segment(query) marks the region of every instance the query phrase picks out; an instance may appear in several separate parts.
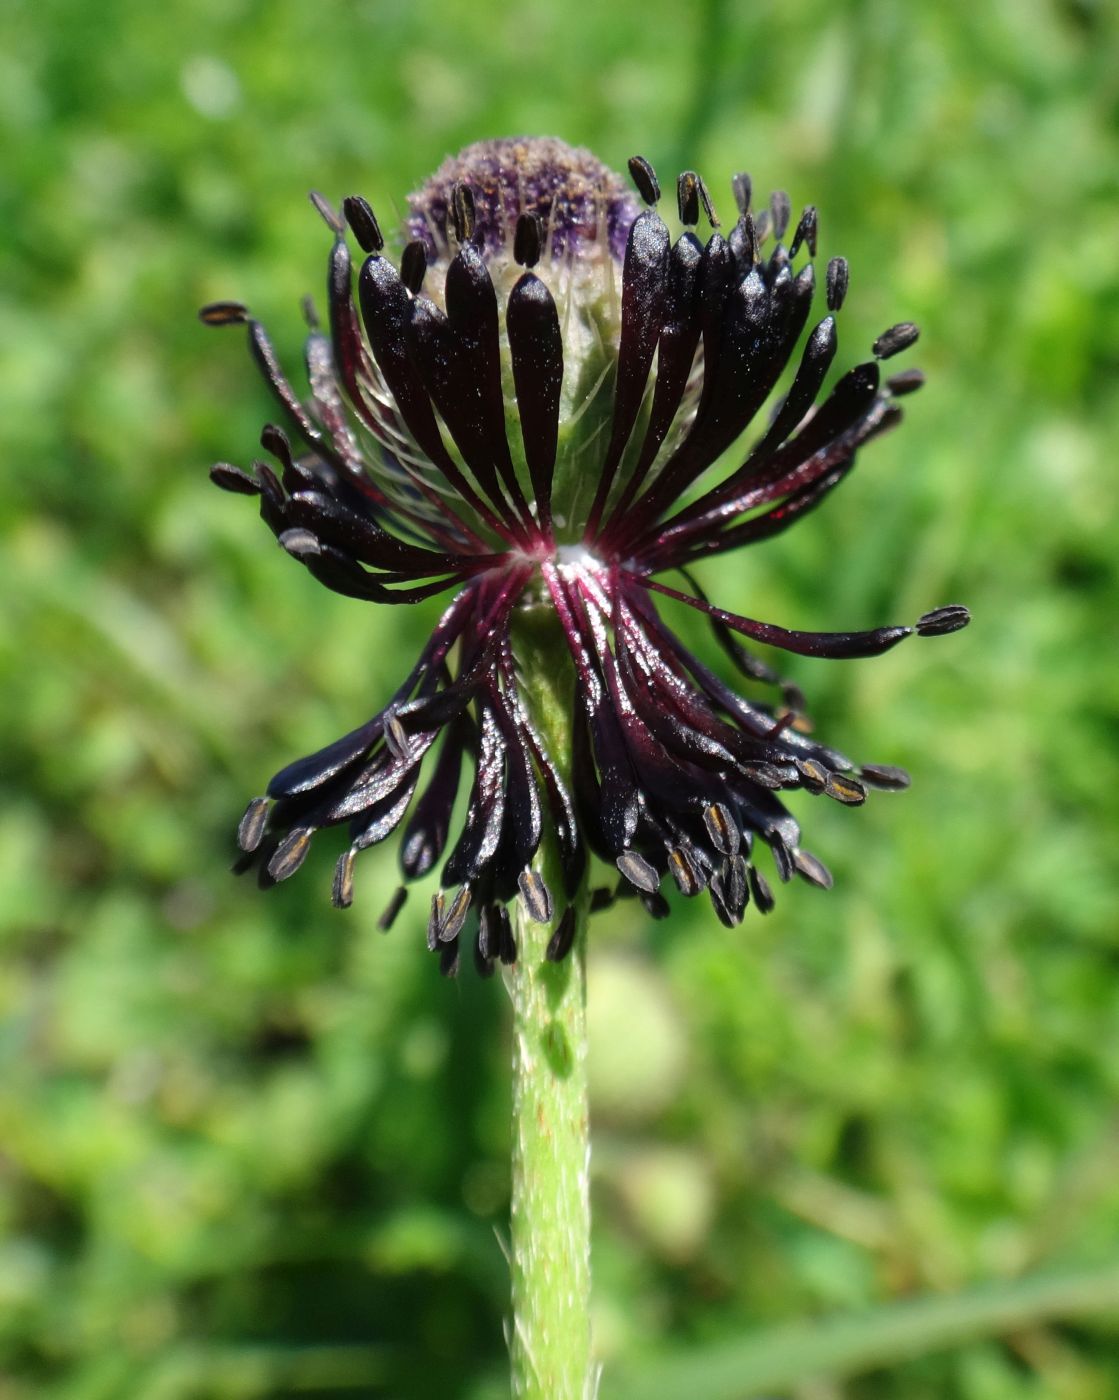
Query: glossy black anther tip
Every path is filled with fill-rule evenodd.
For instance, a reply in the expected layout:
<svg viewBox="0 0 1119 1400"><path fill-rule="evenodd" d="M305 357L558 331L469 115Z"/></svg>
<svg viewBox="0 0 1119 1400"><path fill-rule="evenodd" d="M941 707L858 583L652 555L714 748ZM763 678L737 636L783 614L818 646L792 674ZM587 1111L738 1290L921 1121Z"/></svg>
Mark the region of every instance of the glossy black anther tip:
<svg viewBox="0 0 1119 1400"><path fill-rule="evenodd" d="M846 805L855 806L863 804L867 798L867 788L856 778L846 774L832 772L828 774L824 790L829 797Z"/></svg>
<svg viewBox="0 0 1119 1400"><path fill-rule="evenodd" d="M384 239L378 221L370 204L362 196L348 196L342 201L345 217L360 247L368 254L376 254L381 252L384 246Z"/></svg>
<svg viewBox="0 0 1119 1400"><path fill-rule="evenodd" d="M238 826L237 835L238 845L243 852L251 853L256 851L263 838L270 806L269 800L265 797L257 797L250 801Z"/></svg>
<svg viewBox="0 0 1119 1400"><path fill-rule="evenodd" d="M880 359L888 359L913 345L919 337L919 328L914 323L905 322L894 325L877 338L872 348L873 354Z"/></svg>
<svg viewBox="0 0 1119 1400"><path fill-rule="evenodd" d="M576 936L576 912L574 906L569 906L564 912L559 924L549 941L545 955L547 962L562 962L571 950Z"/></svg>
<svg viewBox="0 0 1119 1400"><path fill-rule="evenodd" d="M616 865L620 872L637 890L652 894L659 890L660 876L656 869L638 853L630 849L626 849L616 858Z"/></svg>
<svg viewBox="0 0 1119 1400"><path fill-rule="evenodd" d="M767 239L770 233L772 225L772 217L770 209L766 207L758 211L754 218L754 224L759 245Z"/></svg>
<svg viewBox="0 0 1119 1400"><path fill-rule="evenodd" d="M335 908L344 909L351 907L353 900L355 850L351 847L339 857L336 865L332 883L331 901Z"/></svg>
<svg viewBox="0 0 1119 1400"><path fill-rule="evenodd" d="M686 226L694 226L699 220L699 176L691 170L680 173L677 179L677 202L680 221Z"/></svg>
<svg viewBox="0 0 1119 1400"><path fill-rule="evenodd" d="M429 951L435 952L439 945L439 933L444 920L446 899L444 890L440 889L432 893L429 916L427 923L427 944Z"/></svg>
<svg viewBox="0 0 1119 1400"><path fill-rule="evenodd" d="M770 887L764 876L754 866L750 866L748 871L749 883L755 906L763 915L771 912L775 905L775 900Z"/></svg>
<svg viewBox="0 0 1119 1400"><path fill-rule="evenodd" d="M816 208L810 205L805 208L798 223L790 248L790 256L795 256L799 249L803 245L807 246L810 256L815 257L817 251L818 217Z"/></svg>
<svg viewBox="0 0 1119 1400"><path fill-rule="evenodd" d="M551 894L546 884L540 875L530 869L525 869L518 878L518 885L525 909L530 919L542 924L551 922L553 906Z"/></svg>
<svg viewBox="0 0 1119 1400"><path fill-rule="evenodd" d="M753 216L749 212L741 214L728 238L729 245L736 258L744 268L750 269L757 260L758 236Z"/></svg>
<svg viewBox="0 0 1119 1400"><path fill-rule="evenodd" d="M400 262L400 274L401 282L412 295L417 295L422 287L427 268L427 255L423 241L415 240L406 245L402 252Z"/></svg>
<svg viewBox="0 0 1119 1400"><path fill-rule="evenodd" d="M411 743L407 732L402 722L397 715L389 713L385 716L384 727L384 735L386 746L394 758L401 762L409 762L412 757Z"/></svg>
<svg viewBox="0 0 1119 1400"><path fill-rule="evenodd" d="M791 218L791 201L788 193L782 190L772 192L770 200L770 209L773 226L774 235L777 241L783 239Z"/></svg>
<svg viewBox="0 0 1119 1400"><path fill-rule="evenodd" d="M811 853L802 849L798 849L793 852L793 862L798 873L808 882L818 887L826 890L832 888L834 881L832 874L826 865Z"/></svg>
<svg viewBox="0 0 1119 1400"><path fill-rule="evenodd" d="M595 887L591 892L589 913L593 914L601 912L611 907L615 901L616 896L614 890L607 887Z"/></svg>
<svg viewBox="0 0 1119 1400"><path fill-rule="evenodd" d="M732 189L736 205L741 215L749 212L752 198L752 178L747 172L739 172L732 178Z"/></svg>
<svg viewBox="0 0 1119 1400"><path fill-rule="evenodd" d="M722 803L709 804L704 813L704 821L712 843L719 852L729 857L737 855L740 843L740 833L728 808Z"/></svg>
<svg viewBox="0 0 1119 1400"><path fill-rule="evenodd" d="M707 220L712 229L717 229L721 222L715 209L707 185L701 176L697 176L699 198Z"/></svg>
<svg viewBox="0 0 1119 1400"><path fill-rule="evenodd" d="M891 376L886 380L886 388L897 398L917 391L925 384L926 380L924 372L916 368L911 368Z"/></svg>
<svg viewBox="0 0 1119 1400"><path fill-rule="evenodd" d="M947 605L928 612L918 619L915 629L919 636L936 636L945 635L960 630L968 625L971 619L969 610L964 605Z"/></svg>
<svg viewBox="0 0 1119 1400"><path fill-rule="evenodd" d="M476 225L476 209L474 195L469 186L461 182L456 182L452 188L450 212L455 236L460 245L467 242L473 237Z"/></svg>
<svg viewBox="0 0 1119 1400"><path fill-rule="evenodd" d="M267 873L271 880L277 883L284 881L296 872L303 862L309 850L313 833L309 828L295 828L281 841L266 866Z"/></svg>
<svg viewBox="0 0 1119 1400"><path fill-rule="evenodd" d="M329 229L336 235L341 235L344 231L344 224L337 210L324 195L317 191L313 190L307 194L310 202Z"/></svg>
<svg viewBox="0 0 1119 1400"><path fill-rule="evenodd" d="M260 443L263 449L272 454L285 464L291 460L291 445L286 433L277 425L269 423L262 428L260 436Z"/></svg>
<svg viewBox="0 0 1119 1400"><path fill-rule="evenodd" d="M834 257L829 261L826 277L826 298L828 309L834 312L841 308L848 289L849 279L849 270L846 258Z"/></svg>
<svg viewBox="0 0 1119 1400"><path fill-rule="evenodd" d="M883 790L904 790L910 786L911 778L905 769L891 765L866 764L860 770L860 775L864 782L870 786Z"/></svg>
<svg viewBox="0 0 1119 1400"><path fill-rule="evenodd" d="M516 937L506 908L502 905L496 906L497 938L498 957L504 965L511 966L517 961L517 948Z"/></svg>
<svg viewBox="0 0 1119 1400"><path fill-rule="evenodd" d="M677 199L680 221L686 226L694 226L698 221L701 204L704 213L712 229L719 228L720 221L713 205L708 188L702 178L695 172L690 170L681 173L677 180Z"/></svg>
<svg viewBox="0 0 1119 1400"><path fill-rule="evenodd" d="M260 483L255 477L228 463L220 462L214 464L210 469L209 476L212 483L222 489L231 493L247 495L259 495L261 491Z"/></svg>
<svg viewBox="0 0 1119 1400"><path fill-rule="evenodd" d="M638 897L649 916L655 920L661 920L668 917L671 911L671 907L664 895L658 891L653 893L640 892Z"/></svg>
<svg viewBox="0 0 1119 1400"><path fill-rule="evenodd" d="M650 206L656 205L661 197L660 186L653 165L643 156L632 156L628 162L628 168L632 179L643 201Z"/></svg>
<svg viewBox="0 0 1119 1400"><path fill-rule="evenodd" d="M472 902L470 886L462 886L446 908L437 935L439 942L446 944L455 942L463 927Z"/></svg>
<svg viewBox="0 0 1119 1400"><path fill-rule="evenodd" d="M221 326L245 323L249 317L248 308L241 303L232 301L219 301L205 305L199 309L198 315L203 324L210 326Z"/></svg>
<svg viewBox="0 0 1119 1400"><path fill-rule="evenodd" d="M522 213L517 220L514 236L513 256L516 263L526 268L532 268L539 262L542 248L542 235L541 222L534 213Z"/></svg>
<svg viewBox="0 0 1119 1400"><path fill-rule="evenodd" d="M827 787L828 771L822 763L814 757L802 760L798 760L797 767L806 790L815 793L822 793Z"/></svg>

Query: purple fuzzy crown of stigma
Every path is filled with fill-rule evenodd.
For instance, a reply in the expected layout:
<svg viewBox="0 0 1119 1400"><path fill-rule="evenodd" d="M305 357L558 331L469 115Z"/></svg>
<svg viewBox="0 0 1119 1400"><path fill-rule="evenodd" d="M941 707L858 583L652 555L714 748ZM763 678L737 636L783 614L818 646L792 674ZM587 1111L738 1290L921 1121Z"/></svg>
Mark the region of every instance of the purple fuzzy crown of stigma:
<svg viewBox="0 0 1119 1400"><path fill-rule="evenodd" d="M620 177L584 148L571 148L555 138L505 139L476 143L450 158L408 200L407 234L424 245L429 261L445 255L455 240L452 204L455 187L465 186L472 192L475 214L474 241L482 251L492 254L510 248L519 215L529 213L539 222L544 248L554 258L577 258L602 240L618 262L623 258L629 230L641 209Z"/></svg>

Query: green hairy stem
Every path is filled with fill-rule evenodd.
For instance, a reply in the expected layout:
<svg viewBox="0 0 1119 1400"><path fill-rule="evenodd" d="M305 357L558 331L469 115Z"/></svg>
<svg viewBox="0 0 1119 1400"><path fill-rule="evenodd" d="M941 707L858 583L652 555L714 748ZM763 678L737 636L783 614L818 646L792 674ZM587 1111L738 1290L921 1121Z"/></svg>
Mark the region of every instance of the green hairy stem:
<svg viewBox="0 0 1119 1400"><path fill-rule="evenodd" d="M591 1285L585 955L588 896L583 888L574 899L577 925L574 945L562 963L547 962L545 952L567 904L555 840L543 843L535 864L553 896L553 920L546 925L531 921L518 900L516 918L517 960L506 976L513 1007L513 1040L511 1261L513 1321L510 1342L514 1396L530 1400L589 1400L593 1393L589 1307ZM554 615L543 609L526 611L518 621L515 642L527 703L555 764L565 776L570 770L573 673L569 655Z"/></svg>

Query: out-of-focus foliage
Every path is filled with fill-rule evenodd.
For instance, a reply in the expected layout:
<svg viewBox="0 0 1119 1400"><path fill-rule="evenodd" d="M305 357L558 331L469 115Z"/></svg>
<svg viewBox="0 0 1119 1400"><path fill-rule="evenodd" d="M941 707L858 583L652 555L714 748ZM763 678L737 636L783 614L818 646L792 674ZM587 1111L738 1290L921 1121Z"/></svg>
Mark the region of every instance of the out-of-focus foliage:
<svg viewBox="0 0 1119 1400"><path fill-rule="evenodd" d="M392 851L363 857L353 911L329 909L329 838L292 882L266 896L228 876L231 824L276 766L333 738L380 706L438 607L381 611L329 595L271 545L249 502L220 495L205 480L211 459L249 460L270 407L235 334L202 330L197 304L233 295L264 316L289 360L300 349L299 295L322 287L327 238L304 193L366 193L383 216L448 152L480 136L544 131L587 144L616 166L639 149L663 170L697 165L729 211L728 176L739 167L820 207L822 252L852 261L839 362L849 365L892 320L917 319L930 386L827 508L779 541L708 571L722 605L799 626L868 626L958 598L976 613L970 631L867 663L792 663L827 734L861 759L908 764L915 788L854 813L806 798L813 846L836 870L835 891L787 890L773 915L728 934L698 903L651 927L629 905L592 930L597 1332L607 1380L656 1344L702 1353L755 1329L1030 1272L1106 1264L1119 1238L1119 986L1115 459L1119 422L1119 158L1115 8L1088 0L902 5L893 0L602 5L171 0L7 0L0 23L0 411L4 601L0 627L0 1395L5 1400L225 1400L302 1395L465 1396L500 1393L507 1277L499 1243L507 1202L507 1005L501 984L442 983L424 946L419 892L388 938L373 923L395 877ZM1040 1325L794 1392L804 1400L1103 1400L1119 1391L1115 1330L1099 1317Z"/></svg>

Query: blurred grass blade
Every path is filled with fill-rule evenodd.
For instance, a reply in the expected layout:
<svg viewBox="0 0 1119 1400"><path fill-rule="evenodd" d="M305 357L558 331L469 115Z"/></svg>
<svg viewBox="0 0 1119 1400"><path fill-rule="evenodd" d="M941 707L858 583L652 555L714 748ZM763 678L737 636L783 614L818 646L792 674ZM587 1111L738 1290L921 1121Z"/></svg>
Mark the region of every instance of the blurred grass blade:
<svg viewBox="0 0 1119 1400"><path fill-rule="evenodd" d="M144 1400L180 1400L184 1395L202 1393L221 1396L225 1400L245 1400L281 1389L288 1394L365 1393L383 1378L391 1356L385 1347L356 1344L285 1346L228 1346L182 1345L165 1356L142 1380Z"/></svg>
<svg viewBox="0 0 1119 1400"><path fill-rule="evenodd" d="M798 1323L692 1353L670 1353L612 1381L607 1372L602 1389L603 1400L677 1400L680 1395L702 1396L704 1400L743 1400L782 1392L815 1376L844 1377L966 1343L1019 1330L1054 1319L1102 1313L1119 1313L1119 1264L1118 1260L1106 1266L1063 1274L1027 1278L943 1297L932 1297L883 1306L857 1315L816 1323Z"/></svg>

